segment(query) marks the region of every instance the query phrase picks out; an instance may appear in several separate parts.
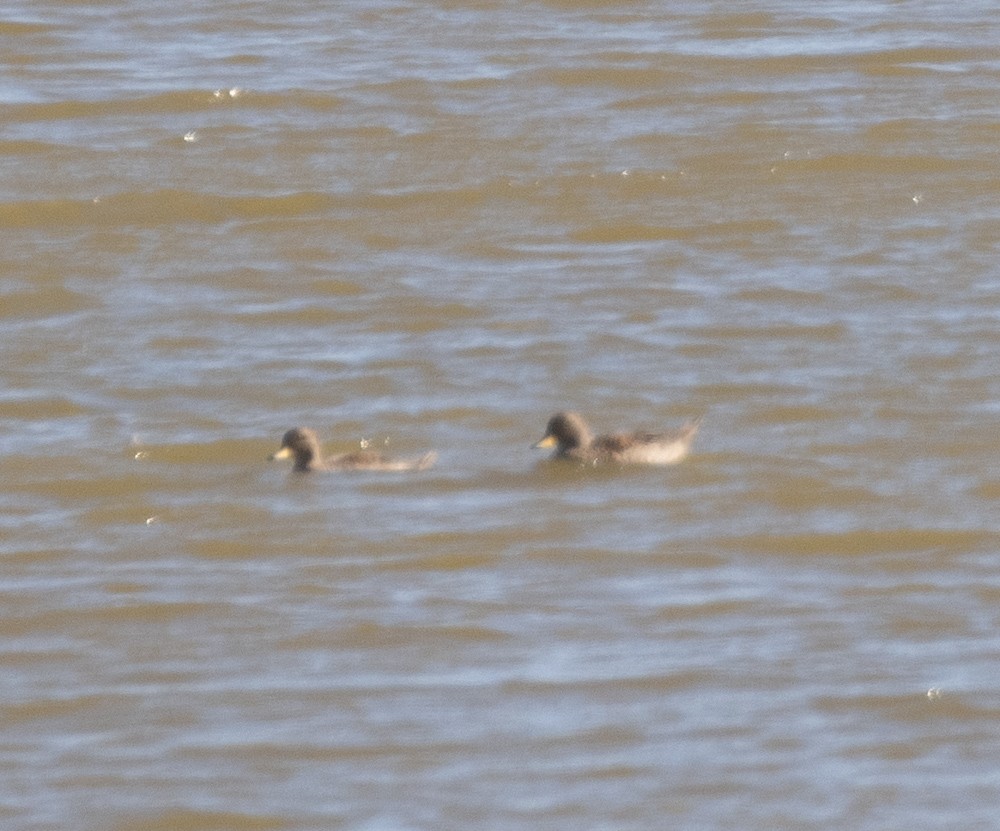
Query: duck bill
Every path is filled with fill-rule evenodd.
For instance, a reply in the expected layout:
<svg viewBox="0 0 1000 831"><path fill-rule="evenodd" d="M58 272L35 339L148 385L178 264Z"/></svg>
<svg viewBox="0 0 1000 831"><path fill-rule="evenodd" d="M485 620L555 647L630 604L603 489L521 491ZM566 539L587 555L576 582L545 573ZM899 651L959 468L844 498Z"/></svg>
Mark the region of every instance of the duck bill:
<svg viewBox="0 0 1000 831"><path fill-rule="evenodd" d="M268 457L272 461L287 459L292 456L292 450L288 447L283 447Z"/></svg>
<svg viewBox="0 0 1000 831"><path fill-rule="evenodd" d="M556 438L551 435L547 435L533 445L533 448L538 449L547 449L554 448L558 443Z"/></svg>

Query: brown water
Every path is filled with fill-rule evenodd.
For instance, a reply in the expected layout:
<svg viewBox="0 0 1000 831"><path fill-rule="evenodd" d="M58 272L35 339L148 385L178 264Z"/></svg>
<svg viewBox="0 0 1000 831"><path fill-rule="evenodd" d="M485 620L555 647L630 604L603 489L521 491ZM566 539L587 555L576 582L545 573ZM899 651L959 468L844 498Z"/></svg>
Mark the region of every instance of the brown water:
<svg viewBox="0 0 1000 831"><path fill-rule="evenodd" d="M79 3L13 0L0 15L0 482L0 826L17 831L551 829L994 829L1000 792L1000 549L998 447L1000 27L993 3L403 3ZM679 467L624 471L550 466L529 448L555 409L579 408L598 429L671 427L704 412L696 453ZM294 477L266 460L287 427L316 427L333 453L366 443L408 456L437 448L439 466L423 473Z"/></svg>

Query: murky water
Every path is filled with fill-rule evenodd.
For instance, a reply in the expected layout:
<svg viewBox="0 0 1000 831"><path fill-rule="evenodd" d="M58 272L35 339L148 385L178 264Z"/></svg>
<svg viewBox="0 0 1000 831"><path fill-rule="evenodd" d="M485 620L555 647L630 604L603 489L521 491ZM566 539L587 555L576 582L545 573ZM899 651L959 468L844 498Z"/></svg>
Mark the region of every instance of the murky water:
<svg viewBox="0 0 1000 831"><path fill-rule="evenodd" d="M998 444L1000 25L990 3L741 4L387 3L8 4L0 17L0 482L0 818L5 829L48 829L612 829L995 828L1000 702L1000 552ZM581 410L596 429L671 428L704 413L695 453L678 467L622 470L547 464L531 447L553 411ZM405 456L436 448L440 462L429 472L295 476L266 458L294 425L316 427L331 453L365 445Z"/></svg>

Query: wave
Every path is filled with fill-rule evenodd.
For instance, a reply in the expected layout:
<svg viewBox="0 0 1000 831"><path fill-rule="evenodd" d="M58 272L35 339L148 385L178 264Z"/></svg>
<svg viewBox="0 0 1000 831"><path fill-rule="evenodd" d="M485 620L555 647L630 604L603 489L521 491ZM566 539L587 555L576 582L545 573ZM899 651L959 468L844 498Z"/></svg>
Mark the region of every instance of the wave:
<svg viewBox="0 0 1000 831"><path fill-rule="evenodd" d="M146 117L153 115L204 111L223 106L251 106L256 110L285 109L291 106L316 111L334 111L343 104L343 99L337 96L312 91L292 90L275 93L248 91L235 87L215 90L197 89L173 90L146 96L111 98L89 100L83 99L22 103L5 108L5 120L7 124L23 122L115 117Z"/></svg>
<svg viewBox="0 0 1000 831"><path fill-rule="evenodd" d="M306 215L322 211L332 206L333 198L324 194L308 192L265 196L260 195L230 196L179 189L161 189L147 192L132 191L89 199L24 200L0 205L0 224L9 228L72 226L110 227L183 223L214 223L235 219L245 220Z"/></svg>

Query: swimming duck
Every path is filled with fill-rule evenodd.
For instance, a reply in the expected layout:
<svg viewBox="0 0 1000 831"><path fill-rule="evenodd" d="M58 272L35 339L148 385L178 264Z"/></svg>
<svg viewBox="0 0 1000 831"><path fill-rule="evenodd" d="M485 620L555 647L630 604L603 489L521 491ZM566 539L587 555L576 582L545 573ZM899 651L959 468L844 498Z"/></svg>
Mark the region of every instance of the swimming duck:
<svg viewBox="0 0 1000 831"><path fill-rule="evenodd" d="M553 415L548 422L545 435L534 447L539 448L556 448L552 458L573 460L586 463L644 464L661 465L677 463L687 455L699 428L701 417L689 421L674 433L657 433L639 432L602 435L594 437L583 418L577 413L564 411Z"/></svg>
<svg viewBox="0 0 1000 831"><path fill-rule="evenodd" d="M397 471L423 470L432 466L437 458L437 454L431 451L418 458L404 459L394 459L375 451L361 450L338 455L324 459L317 435L312 429L302 427L290 429L284 434L279 450L269 457L271 461L294 457L295 461L293 472L300 472L342 470Z"/></svg>

